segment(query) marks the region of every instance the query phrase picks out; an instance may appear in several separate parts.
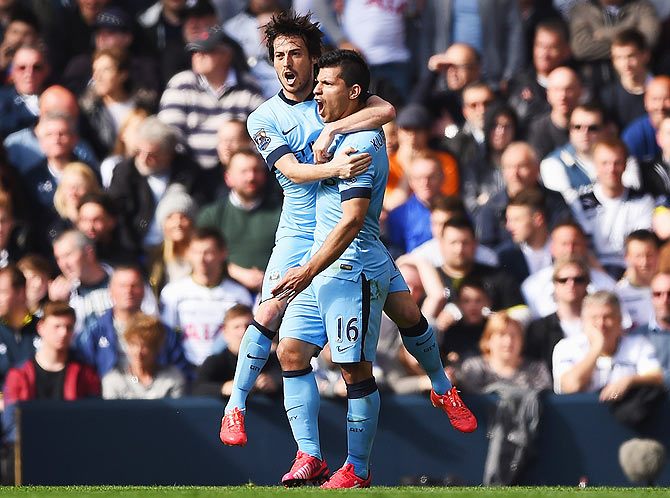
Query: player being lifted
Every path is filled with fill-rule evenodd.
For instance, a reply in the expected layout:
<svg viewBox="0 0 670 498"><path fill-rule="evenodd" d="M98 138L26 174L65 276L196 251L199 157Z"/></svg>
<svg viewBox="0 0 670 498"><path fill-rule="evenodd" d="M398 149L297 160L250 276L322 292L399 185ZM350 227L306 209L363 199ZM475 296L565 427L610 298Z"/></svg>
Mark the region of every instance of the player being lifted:
<svg viewBox="0 0 670 498"><path fill-rule="evenodd" d="M263 104L248 119L248 130L270 169L274 171L284 191L284 203L272 256L266 270L261 304L242 341L232 394L224 412L220 436L225 444L244 445L247 439L244 427L244 415L246 398L266 360L286 307L286 301L272 297L271 290L282 278L288 269L297 266L312 245L314 232L317 182L329 178L349 178L364 171L371 159L367 154L348 155L340 154L326 164L314 165L312 151L318 158L324 156L335 134L375 129L394 117L392 107L377 97L369 97L366 107L325 127L318 116L317 105L313 98L315 65L321 53L321 34L316 23L312 23L309 16L299 16L289 12L276 15L266 27L268 49L283 90ZM435 337L432 330L412 299L402 278L394 271L384 310L399 327L405 347L419 362L432 381L431 401L446 412L455 428L464 432L472 432L476 427L476 420L452 387L443 370ZM315 384L313 374L304 379Z"/></svg>

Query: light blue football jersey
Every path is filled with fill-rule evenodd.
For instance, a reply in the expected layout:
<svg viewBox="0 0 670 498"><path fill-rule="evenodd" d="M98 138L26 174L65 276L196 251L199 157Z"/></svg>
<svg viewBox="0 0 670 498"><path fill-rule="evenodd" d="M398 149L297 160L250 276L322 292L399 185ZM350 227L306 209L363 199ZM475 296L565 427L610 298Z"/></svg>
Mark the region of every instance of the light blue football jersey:
<svg viewBox="0 0 670 498"><path fill-rule="evenodd" d="M317 193L316 210L316 226L314 234L314 244L309 256L316 253L335 226L342 218L342 202L353 198L368 197L370 202L362 229L340 258L324 271L321 275L355 280L362 271L369 279L388 270L388 254L379 238L379 222L388 175L389 166L384 134L381 129L370 131L364 131L336 137L336 152L352 146L359 153L370 153L373 161L366 172L352 179L344 180L332 178L320 182Z"/></svg>
<svg viewBox="0 0 670 498"><path fill-rule="evenodd" d="M317 110L316 102L312 99L302 102L295 102L286 98L282 92L279 93L265 102L250 115L247 121L247 129L257 148L265 160L270 170L274 172L284 192L284 202L275 240L288 236L314 239L316 195L319 183L295 184L288 179L274 166L277 160L289 153L293 154L300 163L313 163L312 146L323 128L323 124ZM310 164L304 167L316 167Z"/></svg>

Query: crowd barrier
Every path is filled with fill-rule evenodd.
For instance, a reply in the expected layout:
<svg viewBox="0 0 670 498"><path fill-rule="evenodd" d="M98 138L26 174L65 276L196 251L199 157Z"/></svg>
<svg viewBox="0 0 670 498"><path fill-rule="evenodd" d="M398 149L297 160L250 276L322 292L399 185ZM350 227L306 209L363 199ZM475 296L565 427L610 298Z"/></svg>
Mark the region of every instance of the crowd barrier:
<svg viewBox="0 0 670 498"><path fill-rule="evenodd" d="M186 398L176 400L124 401L83 400L78 402L37 401L22 403L17 411L18 433L16 457L17 483L28 485L240 485L250 483L275 486L290 466L296 450L280 399L251 397L246 418L249 441L245 448L225 447L218 438L223 402L214 399ZM438 479L448 476L471 485L481 484L487 448L487 416L495 402L494 396L463 396L480 420L478 430L468 435L458 433L449 424L445 414L432 407L427 397L415 395L397 396L383 396L379 427L372 455L373 485L397 485L402 477L426 475ZM544 398L537 457L524 476L524 484L576 486L583 477L592 485L630 486L618 464L618 447L626 440L639 435L618 423L595 395L558 396L549 393ZM346 400L325 400L321 400L320 427L323 455L332 471L341 466L346 455ZM642 436L658 438L668 449L670 440L670 402L666 402ZM670 472L667 463L657 485L670 486Z"/></svg>

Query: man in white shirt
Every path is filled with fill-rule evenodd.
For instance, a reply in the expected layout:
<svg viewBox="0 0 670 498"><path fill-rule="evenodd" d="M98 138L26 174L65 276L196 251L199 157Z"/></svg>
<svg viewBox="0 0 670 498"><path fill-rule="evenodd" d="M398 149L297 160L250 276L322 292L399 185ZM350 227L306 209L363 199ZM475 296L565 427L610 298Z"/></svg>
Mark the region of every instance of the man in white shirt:
<svg viewBox="0 0 670 498"><path fill-rule="evenodd" d="M521 285L521 290L534 318L547 316L557 311L556 301L554 295L553 269L548 267L529 276ZM554 260L559 260L571 256L575 256L588 261L589 255L587 240L581 227L575 221L568 220L559 224L552 230L550 240L550 251ZM587 289L590 293L600 290L614 291L617 282L599 268L591 265L589 275L590 284Z"/></svg>
<svg viewBox="0 0 670 498"><path fill-rule="evenodd" d="M634 230L651 228L654 208L654 201L652 197L627 188L623 185L622 176L626 167L627 147L618 137L608 137L600 140L594 145L593 158L597 181L593 186L585 187L571 206L574 216L590 237L593 248L599 261L613 278L618 279L625 271L624 248L625 237Z"/></svg>
<svg viewBox="0 0 670 498"><path fill-rule="evenodd" d="M662 385L661 367L651 343L645 338L639 335L623 335L619 301L614 293L603 291L585 297L582 307L584 334L565 338L556 345L553 356L554 389L557 394L569 394L579 392L600 392L600 402L612 402L623 398L631 388L644 385Z"/></svg>
<svg viewBox="0 0 670 498"><path fill-rule="evenodd" d="M658 270L659 254L659 242L654 233L648 230L642 229L631 233L626 237L625 246L625 257L627 268L622 278L617 284L616 293L621 302L622 309L630 315L633 327L646 325L653 316L654 311L651 298L650 282Z"/></svg>
<svg viewBox="0 0 670 498"><path fill-rule="evenodd" d="M253 305L251 294L243 286L227 277L224 271L227 252L224 240L216 229L208 228L198 228L192 237L187 252L187 257L193 269L191 276L167 284L161 293L162 315L163 323L184 334L183 344L186 358L191 364L198 366L211 354L214 341L220 334L226 311L236 304Z"/></svg>

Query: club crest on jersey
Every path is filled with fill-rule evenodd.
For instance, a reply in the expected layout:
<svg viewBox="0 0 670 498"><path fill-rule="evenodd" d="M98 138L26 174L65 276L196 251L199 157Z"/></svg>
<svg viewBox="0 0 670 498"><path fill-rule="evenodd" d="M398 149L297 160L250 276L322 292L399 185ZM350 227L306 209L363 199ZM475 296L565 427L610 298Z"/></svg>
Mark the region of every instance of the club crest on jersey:
<svg viewBox="0 0 670 498"><path fill-rule="evenodd" d="M265 129L261 129L253 135L253 139L256 144L258 149L262 151L267 149L271 141L271 138L267 136Z"/></svg>
<svg viewBox="0 0 670 498"><path fill-rule="evenodd" d="M280 271L275 270L270 273L268 278L269 278L270 281L276 281L280 280Z"/></svg>

